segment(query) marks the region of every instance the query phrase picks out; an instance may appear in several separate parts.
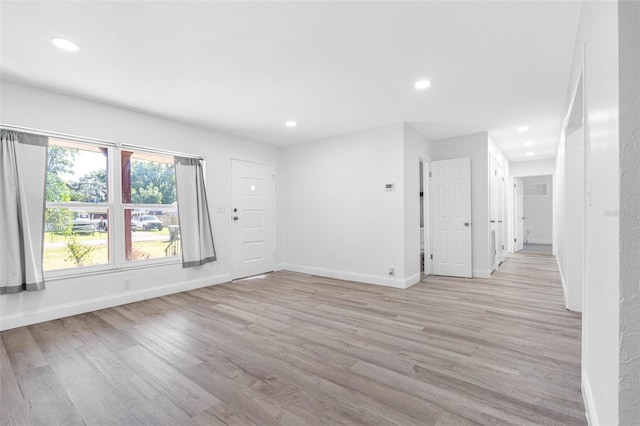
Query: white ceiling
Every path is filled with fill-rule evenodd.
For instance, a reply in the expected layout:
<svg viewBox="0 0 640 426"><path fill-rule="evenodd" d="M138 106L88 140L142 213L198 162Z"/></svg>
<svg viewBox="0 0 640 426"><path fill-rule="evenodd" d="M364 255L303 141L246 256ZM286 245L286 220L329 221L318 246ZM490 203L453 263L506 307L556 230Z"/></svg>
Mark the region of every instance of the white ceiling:
<svg viewBox="0 0 640 426"><path fill-rule="evenodd" d="M379 126L406 121L428 137L435 139L488 130L512 161L554 157L562 118L581 2L236 2L1 2L1 66L2 78L169 118L281 146L310 141ZM55 35L77 42L81 49L73 54L53 47L48 40ZM415 91L413 82L427 77L433 85L425 91ZM525 123L532 129L523 135L514 130ZM292 129L284 126L286 120L296 120L299 126ZM534 140L533 148L523 148L524 140ZM536 151L536 156L524 157L524 151Z"/></svg>

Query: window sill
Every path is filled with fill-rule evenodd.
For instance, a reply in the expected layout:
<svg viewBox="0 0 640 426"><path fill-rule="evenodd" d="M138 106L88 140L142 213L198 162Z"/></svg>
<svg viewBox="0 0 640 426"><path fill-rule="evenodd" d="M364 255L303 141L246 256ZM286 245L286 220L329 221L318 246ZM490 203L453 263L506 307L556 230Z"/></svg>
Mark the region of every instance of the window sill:
<svg viewBox="0 0 640 426"><path fill-rule="evenodd" d="M153 260L128 263L121 267L106 265L98 269L94 269L82 271L68 270L55 271L45 272L44 277L45 282L50 282L71 279L93 276L100 275L106 275L146 269L162 266L181 265L183 261L178 257L168 261L163 260L161 261Z"/></svg>

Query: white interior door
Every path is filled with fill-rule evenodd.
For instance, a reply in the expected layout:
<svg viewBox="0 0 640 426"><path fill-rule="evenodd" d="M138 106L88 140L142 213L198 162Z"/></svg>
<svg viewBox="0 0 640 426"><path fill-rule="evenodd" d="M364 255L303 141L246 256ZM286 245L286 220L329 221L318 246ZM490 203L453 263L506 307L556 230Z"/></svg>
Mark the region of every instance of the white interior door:
<svg viewBox="0 0 640 426"><path fill-rule="evenodd" d="M431 172L431 228L433 256L432 271L433 275L442 275L464 277L472 277L471 215L471 195L470 158L457 159L432 162L430 166Z"/></svg>
<svg viewBox="0 0 640 426"><path fill-rule="evenodd" d="M232 209L231 213L232 229L232 243L233 275L234 279L261 274L275 270L275 239L273 185L273 166L265 164L233 159L231 164L232 178Z"/></svg>
<svg viewBox="0 0 640 426"><path fill-rule="evenodd" d="M515 222L514 220L515 227L514 231L515 231L514 251L516 252L523 249L524 231L524 186L521 178L515 178L515 189L514 193L515 207Z"/></svg>

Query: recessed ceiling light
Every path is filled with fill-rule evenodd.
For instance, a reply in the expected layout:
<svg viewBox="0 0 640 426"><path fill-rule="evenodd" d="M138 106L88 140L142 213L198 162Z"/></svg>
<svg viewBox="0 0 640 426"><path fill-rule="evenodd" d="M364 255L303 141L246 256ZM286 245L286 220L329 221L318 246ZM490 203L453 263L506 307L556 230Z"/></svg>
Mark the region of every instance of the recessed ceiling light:
<svg viewBox="0 0 640 426"><path fill-rule="evenodd" d="M416 89L421 90L428 89L426 88L430 87L431 83L429 80L420 80L415 83L414 86Z"/></svg>
<svg viewBox="0 0 640 426"><path fill-rule="evenodd" d="M68 51L77 51L79 48L79 46L73 42L70 41L65 39L56 37L51 37L50 40L52 44L61 49Z"/></svg>
<svg viewBox="0 0 640 426"><path fill-rule="evenodd" d="M523 143L523 146L531 146L533 145L533 141L527 141Z"/></svg>
<svg viewBox="0 0 640 426"><path fill-rule="evenodd" d="M528 156L532 156L536 153L532 152L526 152L526 154L524 155Z"/></svg>
<svg viewBox="0 0 640 426"><path fill-rule="evenodd" d="M529 130L529 127L527 126L522 126L518 127L517 131L520 132L525 132Z"/></svg>
<svg viewBox="0 0 640 426"><path fill-rule="evenodd" d="M298 124L294 121L288 121L284 124L288 127L296 127L297 125Z"/></svg>

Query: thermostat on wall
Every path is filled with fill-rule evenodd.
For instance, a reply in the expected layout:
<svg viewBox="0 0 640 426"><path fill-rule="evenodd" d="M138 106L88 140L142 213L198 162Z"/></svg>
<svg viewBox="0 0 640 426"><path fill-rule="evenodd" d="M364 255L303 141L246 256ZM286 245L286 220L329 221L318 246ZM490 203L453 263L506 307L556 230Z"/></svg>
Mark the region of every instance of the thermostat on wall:
<svg viewBox="0 0 640 426"><path fill-rule="evenodd" d="M394 191L396 187L395 183L389 183L385 184L385 191Z"/></svg>

